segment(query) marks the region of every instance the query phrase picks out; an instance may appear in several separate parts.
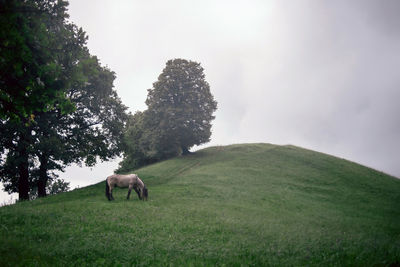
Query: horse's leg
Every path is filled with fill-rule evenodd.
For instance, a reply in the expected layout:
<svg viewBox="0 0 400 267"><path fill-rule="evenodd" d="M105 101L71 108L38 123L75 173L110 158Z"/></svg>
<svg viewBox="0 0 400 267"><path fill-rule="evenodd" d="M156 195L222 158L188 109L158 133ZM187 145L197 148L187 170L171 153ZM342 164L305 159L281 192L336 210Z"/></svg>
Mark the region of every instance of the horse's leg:
<svg viewBox="0 0 400 267"><path fill-rule="evenodd" d="M110 187L108 181L108 177L106 180L106 191L105 191L107 199L110 201L111 200L110 193Z"/></svg>
<svg viewBox="0 0 400 267"><path fill-rule="evenodd" d="M133 186L131 185L129 185L129 188L127 198L129 200L131 192Z"/></svg>
<svg viewBox="0 0 400 267"><path fill-rule="evenodd" d="M110 194L111 200L114 200L113 194L112 193L114 186L110 186Z"/></svg>
<svg viewBox="0 0 400 267"><path fill-rule="evenodd" d="M140 192L135 185L134 187L133 187L139 198L140 199L142 199L140 193Z"/></svg>

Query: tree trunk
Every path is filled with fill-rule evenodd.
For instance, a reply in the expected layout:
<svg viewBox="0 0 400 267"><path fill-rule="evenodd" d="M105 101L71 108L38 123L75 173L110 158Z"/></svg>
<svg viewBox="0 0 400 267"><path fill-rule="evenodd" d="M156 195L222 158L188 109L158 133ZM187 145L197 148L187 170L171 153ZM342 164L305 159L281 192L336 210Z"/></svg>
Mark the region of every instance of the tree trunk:
<svg viewBox="0 0 400 267"><path fill-rule="evenodd" d="M26 147L24 142L20 142L19 146L23 147L19 150L19 154L20 158L19 157L18 172L19 176L18 185L19 200L29 200L29 169L28 155Z"/></svg>
<svg viewBox="0 0 400 267"><path fill-rule="evenodd" d="M18 181L18 187L19 199L20 201L25 200L29 200L29 193L30 189L29 182L29 153L28 149L30 144L31 130L28 126L19 131L19 138L17 148L18 158L18 162L17 164L19 180Z"/></svg>
<svg viewBox="0 0 400 267"><path fill-rule="evenodd" d="M43 155L39 157L40 162L39 173L39 179L37 183L38 191L38 197L46 197L46 186L48 178L47 173L47 157L44 155Z"/></svg>
<svg viewBox="0 0 400 267"><path fill-rule="evenodd" d="M191 154L191 153L186 146L181 146L182 151L182 155L186 155Z"/></svg>
<svg viewBox="0 0 400 267"><path fill-rule="evenodd" d="M27 164L25 164L21 163L18 167L19 175L18 191L19 193L19 200L29 200L29 174Z"/></svg>

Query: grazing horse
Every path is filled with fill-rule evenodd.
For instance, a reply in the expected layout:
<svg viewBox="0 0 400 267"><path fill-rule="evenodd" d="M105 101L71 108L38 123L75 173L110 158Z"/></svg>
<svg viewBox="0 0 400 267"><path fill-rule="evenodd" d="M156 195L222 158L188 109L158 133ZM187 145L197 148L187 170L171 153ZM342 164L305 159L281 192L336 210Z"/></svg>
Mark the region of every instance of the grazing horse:
<svg viewBox="0 0 400 267"><path fill-rule="evenodd" d="M112 175L107 177L106 180L106 196L110 201L115 199L114 198L112 194L112 191L114 187L129 188L128 192L127 199L129 199L132 188L133 188L138 195L139 199L142 200L147 200L148 195L148 191L146 187L142 181L138 176L139 175L134 174L122 175L114 174Z"/></svg>

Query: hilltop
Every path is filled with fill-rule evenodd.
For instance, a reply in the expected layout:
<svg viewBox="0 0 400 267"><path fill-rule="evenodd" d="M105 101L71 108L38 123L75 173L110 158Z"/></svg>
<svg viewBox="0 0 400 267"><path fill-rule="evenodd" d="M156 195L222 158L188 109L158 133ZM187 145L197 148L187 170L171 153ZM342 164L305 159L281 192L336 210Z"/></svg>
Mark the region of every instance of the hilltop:
<svg viewBox="0 0 400 267"><path fill-rule="evenodd" d="M64 265L88 266L137 265L241 265L320 265L361 266L400 264L400 181L388 175L343 159L293 146L280 146L268 144L244 144L207 148L190 155L161 162L135 171L146 184L149 190L149 201L141 202L133 194L130 201L125 200L127 189L116 189L114 202L106 201L104 182L69 192L33 201L0 208L0 266Z"/></svg>

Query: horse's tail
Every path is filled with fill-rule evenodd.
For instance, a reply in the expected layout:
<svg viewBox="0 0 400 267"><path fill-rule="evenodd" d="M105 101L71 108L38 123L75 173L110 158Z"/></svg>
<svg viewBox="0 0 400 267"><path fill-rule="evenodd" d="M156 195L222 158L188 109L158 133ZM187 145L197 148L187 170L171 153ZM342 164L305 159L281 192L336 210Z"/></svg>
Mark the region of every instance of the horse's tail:
<svg viewBox="0 0 400 267"><path fill-rule="evenodd" d="M108 200L111 200L110 192L110 188L108 182L108 178L106 178L106 189L105 193Z"/></svg>

